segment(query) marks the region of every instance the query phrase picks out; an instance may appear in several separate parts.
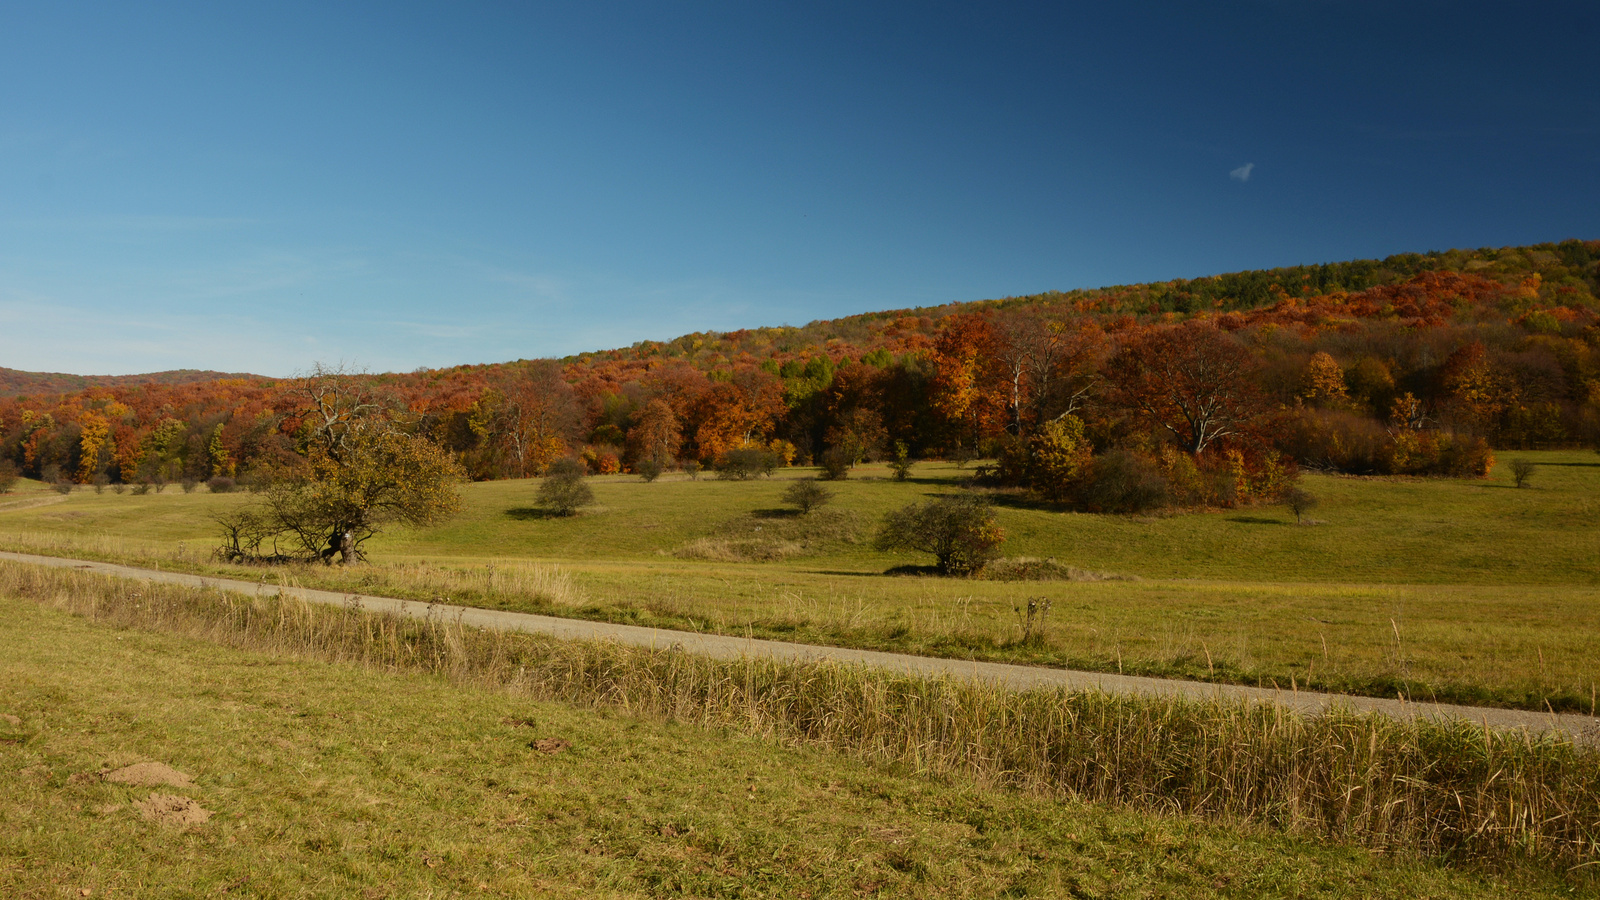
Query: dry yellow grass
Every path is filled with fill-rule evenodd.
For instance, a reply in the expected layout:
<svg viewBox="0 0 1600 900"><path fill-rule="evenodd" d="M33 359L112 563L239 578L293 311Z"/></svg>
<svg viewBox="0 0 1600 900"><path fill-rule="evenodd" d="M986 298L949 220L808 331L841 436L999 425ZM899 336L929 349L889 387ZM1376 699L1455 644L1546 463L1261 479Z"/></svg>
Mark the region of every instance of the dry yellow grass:
<svg viewBox="0 0 1600 900"><path fill-rule="evenodd" d="M1410 850L1475 858L1537 860L1562 868L1600 863L1600 752L1557 735L1497 732L1462 723L1444 725L1343 712L1307 719L1271 706L1038 690L1018 693L954 680L923 680L852 667L755 661L717 662L671 650L639 649L468 629L447 621L417 621L262 597L131 583L81 573L2 563L0 594L26 597L114 624L194 635L234 646L354 663L379 669L436 671L454 680L532 696L768 735L932 773L958 773L1047 795L1091 799L1133 808L1259 824L1392 850Z"/></svg>

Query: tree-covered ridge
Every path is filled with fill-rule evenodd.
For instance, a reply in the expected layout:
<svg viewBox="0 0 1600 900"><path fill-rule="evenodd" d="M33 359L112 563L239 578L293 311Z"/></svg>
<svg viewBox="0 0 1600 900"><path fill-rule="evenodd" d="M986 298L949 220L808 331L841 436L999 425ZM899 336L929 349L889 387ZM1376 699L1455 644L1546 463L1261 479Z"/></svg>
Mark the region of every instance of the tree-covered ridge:
<svg viewBox="0 0 1600 900"><path fill-rule="evenodd" d="M1487 465L1488 448L1595 442L1600 426L1600 241L1422 254L865 314L799 326L702 333L574 357L369 376L402 427L447 449L474 479L539 475L558 458L580 456L598 473L687 459L712 465L733 450L763 447L792 462L859 461L903 445L911 456L998 457L997 480L1028 485L1045 496L1113 509L1158 481L1190 502L1223 502L1280 488L1296 463L1351 472L1470 473ZM309 425L288 381L228 379L175 385L102 386L69 393L0 399L0 454L30 475L92 482L200 480L241 474L306 453ZM1123 493L1104 493L1111 478Z"/></svg>
<svg viewBox="0 0 1600 900"><path fill-rule="evenodd" d="M174 385L242 378L254 378L259 377L240 373L225 373L207 370L182 369L135 375L113 376L89 376L60 373L31 372L0 367L0 397L8 397L49 394L61 394L103 387L125 387L149 384Z"/></svg>
<svg viewBox="0 0 1600 900"><path fill-rule="evenodd" d="M1108 319L1129 315L1141 320L1165 315L1258 310L1279 304L1285 298L1306 298L1357 293L1385 286L1398 286L1425 272L1460 272L1503 284L1539 276L1539 295L1546 310L1574 306L1592 308L1600 291L1600 241L1569 240L1556 244L1399 254L1380 260L1364 260L1286 267L1125 286L1105 287L866 313L796 326L767 327L729 332L695 332L666 342L641 341L628 348L579 354L562 360L569 365L589 366L606 361L682 359L712 368L753 360L778 359L821 353L837 360L841 354L883 351L890 353L927 346L946 317L983 310L1007 311L1020 307L1044 308L1057 315L1080 315Z"/></svg>

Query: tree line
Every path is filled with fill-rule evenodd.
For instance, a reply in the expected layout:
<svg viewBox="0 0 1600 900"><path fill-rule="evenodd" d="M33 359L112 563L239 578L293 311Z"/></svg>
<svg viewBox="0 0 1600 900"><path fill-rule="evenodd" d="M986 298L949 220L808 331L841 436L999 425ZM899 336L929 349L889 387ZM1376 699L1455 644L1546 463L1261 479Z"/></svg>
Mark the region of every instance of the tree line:
<svg viewBox="0 0 1600 900"><path fill-rule="evenodd" d="M788 327L700 334L567 358L379 375L322 372L300 379L231 378L184 384L120 385L0 400L0 456L28 476L70 483L161 485L221 478L267 481L286 466L304 464L328 426L305 397L308 385L325 376L369 394L385 412L385 430L426 440L471 479L532 477L569 458L598 474L716 465L734 451L760 449L781 464L815 464L840 473L865 460L902 456L993 460L982 476L1088 509L1127 509L1162 502L1225 504L1282 491L1298 466L1362 474L1484 474L1495 449L1593 443L1600 434L1600 241L1427 254L888 312Z"/></svg>

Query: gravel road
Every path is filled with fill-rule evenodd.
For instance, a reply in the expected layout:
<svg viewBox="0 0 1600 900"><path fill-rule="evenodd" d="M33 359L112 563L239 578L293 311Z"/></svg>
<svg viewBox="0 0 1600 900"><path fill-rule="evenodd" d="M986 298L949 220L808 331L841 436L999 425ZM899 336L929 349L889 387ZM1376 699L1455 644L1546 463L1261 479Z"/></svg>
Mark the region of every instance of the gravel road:
<svg viewBox="0 0 1600 900"><path fill-rule="evenodd" d="M1600 744L1600 719L1585 715L1542 713L1302 691L1280 690L987 662L968 661L685 632L439 604L432 605L433 614L471 626L539 633L566 639L609 640L631 645L673 647L725 660L747 656L796 661L834 661L866 665L915 675L945 675L984 680L1013 688L1062 687L1120 693L1230 699L1275 703L1302 713L1314 714L1336 706L1379 712L1399 718L1463 719L1491 727L1564 731L1588 743ZM207 586L248 594L279 593L320 604L344 605L357 598L363 608L420 618L428 614L429 606L415 601L299 588L282 589L245 581L138 568L105 563L0 551L0 559L187 586Z"/></svg>

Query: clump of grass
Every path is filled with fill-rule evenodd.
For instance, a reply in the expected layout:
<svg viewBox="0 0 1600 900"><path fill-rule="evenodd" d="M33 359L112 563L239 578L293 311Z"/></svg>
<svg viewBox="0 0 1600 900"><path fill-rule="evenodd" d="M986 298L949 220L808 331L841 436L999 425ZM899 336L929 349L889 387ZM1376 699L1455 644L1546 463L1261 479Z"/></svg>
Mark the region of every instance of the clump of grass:
<svg viewBox="0 0 1600 900"><path fill-rule="evenodd" d="M707 537L690 541L674 550L673 554L679 558L721 562L769 562L783 560L803 553L805 548L796 542L770 538L739 539Z"/></svg>
<svg viewBox="0 0 1600 900"><path fill-rule="evenodd" d="M498 560L483 566L455 566L433 565L426 562L400 563L385 567L366 567L344 571L364 590L376 593L387 591L415 596L424 594L434 597L461 597L490 601L509 598L529 601L538 606L576 607L584 604L585 598L575 585L569 572L560 566L514 560Z"/></svg>
<svg viewBox="0 0 1600 900"><path fill-rule="evenodd" d="M1531 859L1574 868L1600 863L1600 750L1559 734L1496 731L1463 722L1402 721L1344 710L1309 718L1269 705L1051 690L1014 691L964 680L919 678L852 666L755 660L717 661L679 651L477 630L432 617L417 619L309 605L295 600L121 581L79 572L0 563L0 592L42 602L116 625L176 632L235 646L391 669L420 670L544 699L607 707L828 747L866 759L904 764L933 773L967 773L996 784L1150 810L1252 822L1387 849L1490 859Z"/></svg>
<svg viewBox="0 0 1600 900"><path fill-rule="evenodd" d="M988 564L976 577L987 580L1000 581L1059 581L1082 582L1120 581L1138 581L1137 576L1090 571L1059 563L1053 558L1044 559L1023 556L998 559Z"/></svg>
<svg viewBox="0 0 1600 900"><path fill-rule="evenodd" d="M712 535L691 540L675 549L672 554L681 558L725 562L773 562L797 556L821 553L840 546L860 544L862 531L860 516L852 511L814 509L808 513L798 514L785 510L764 510L735 518L720 524Z"/></svg>

